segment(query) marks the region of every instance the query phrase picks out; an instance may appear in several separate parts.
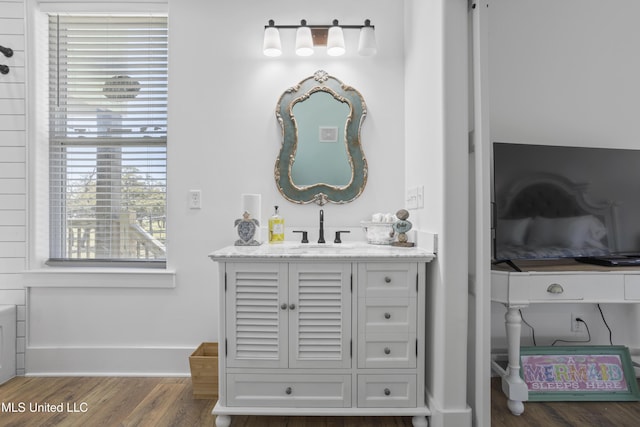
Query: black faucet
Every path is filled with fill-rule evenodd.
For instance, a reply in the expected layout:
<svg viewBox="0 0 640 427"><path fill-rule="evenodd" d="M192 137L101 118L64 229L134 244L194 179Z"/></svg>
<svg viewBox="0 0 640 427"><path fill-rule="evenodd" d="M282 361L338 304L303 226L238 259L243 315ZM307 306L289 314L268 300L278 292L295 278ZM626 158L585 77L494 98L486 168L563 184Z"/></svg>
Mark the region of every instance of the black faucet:
<svg viewBox="0 0 640 427"><path fill-rule="evenodd" d="M318 242L319 244L324 243L326 243L324 237L324 213L323 209L320 210L319 221L319 238Z"/></svg>

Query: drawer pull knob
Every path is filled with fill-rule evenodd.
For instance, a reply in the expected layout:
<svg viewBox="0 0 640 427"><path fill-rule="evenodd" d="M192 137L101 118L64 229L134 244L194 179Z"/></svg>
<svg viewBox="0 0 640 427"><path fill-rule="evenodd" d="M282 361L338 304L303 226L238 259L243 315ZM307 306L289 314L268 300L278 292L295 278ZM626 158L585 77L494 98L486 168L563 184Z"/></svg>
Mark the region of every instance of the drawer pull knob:
<svg viewBox="0 0 640 427"><path fill-rule="evenodd" d="M291 387L287 387L285 391L285 392L287 395L291 395L292 393L292 389Z"/></svg>
<svg viewBox="0 0 640 427"><path fill-rule="evenodd" d="M386 319L390 319L391 318L391 314L387 312L384 314L384 318Z"/></svg>
<svg viewBox="0 0 640 427"><path fill-rule="evenodd" d="M563 287L560 284L554 283L550 285L549 285L547 289L548 294L549 293L556 294L560 294L564 292L564 291Z"/></svg>
<svg viewBox="0 0 640 427"><path fill-rule="evenodd" d="M291 310L295 310L296 306L296 305L292 303L289 305L289 309Z"/></svg>
<svg viewBox="0 0 640 427"><path fill-rule="evenodd" d="M387 396L391 395L391 390L389 388L385 388L384 390L384 394Z"/></svg>
<svg viewBox="0 0 640 427"><path fill-rule="evenodd" d="M282 310L286 310L288 306L287 305L286 303L282 303L280 307Z"/></svg>
<svg viewBox="0 0 640 427"><path fill-rule="evenodd" d="M387 355L389 355L391 353L391 349L389 347L385 347L384 349L384 353Z"/></svg>
<svg viewBox="0 0 640 427"><path fill-rule="evenodd" d="M391 277L387 276L386 275L385 279L384 279L386 283L390 283L391 281Z"/></svg>

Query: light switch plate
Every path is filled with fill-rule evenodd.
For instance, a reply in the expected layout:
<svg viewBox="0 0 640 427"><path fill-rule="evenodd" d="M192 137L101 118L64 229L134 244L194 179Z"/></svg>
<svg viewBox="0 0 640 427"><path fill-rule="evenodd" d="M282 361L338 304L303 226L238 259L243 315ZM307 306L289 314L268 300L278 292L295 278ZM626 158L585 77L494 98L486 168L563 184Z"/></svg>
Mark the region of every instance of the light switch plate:
<svg viewBox="0 0 640 427"><path fill-rule="evenodd" d="M424 186L422 185L417 188L417 207L420 209L424 208Z"/></svg>
<svg viewBox="0 0 640 427"><path fill-rule="evenodd" d="M418 207L418 188L416 187L412 187L407 190L406 197L406 208L409 209L417 209Z"/></svg>

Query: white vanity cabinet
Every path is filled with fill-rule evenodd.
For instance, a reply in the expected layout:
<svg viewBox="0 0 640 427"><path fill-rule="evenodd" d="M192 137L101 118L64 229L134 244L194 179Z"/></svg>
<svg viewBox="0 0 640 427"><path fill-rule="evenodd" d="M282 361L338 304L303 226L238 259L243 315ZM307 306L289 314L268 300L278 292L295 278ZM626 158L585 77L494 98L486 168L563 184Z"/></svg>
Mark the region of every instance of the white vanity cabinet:
<svg viewBox="0 0 640 427"><path fill-rule="evenodd" d="M351 332L351 263L244 263L232 262L225 264L226 284L225 300L226 314L226 336L227 368L349 368L351 364L350 348Z"/></svg>
<svg viewBox="0 0 640 427"><path fill-rule="evenodd" d="M425 340L426 265L434 256L419 249L376 247L363 244L347 249L317 250L283 246L231 247L212 253L211 258L219 263L220 290L219 375L219 400L214 409L217 427L229 427L232 415L351 415L412 416L414 427L426 426L430 412L425 403L424 368L426 347Z"/></svg>

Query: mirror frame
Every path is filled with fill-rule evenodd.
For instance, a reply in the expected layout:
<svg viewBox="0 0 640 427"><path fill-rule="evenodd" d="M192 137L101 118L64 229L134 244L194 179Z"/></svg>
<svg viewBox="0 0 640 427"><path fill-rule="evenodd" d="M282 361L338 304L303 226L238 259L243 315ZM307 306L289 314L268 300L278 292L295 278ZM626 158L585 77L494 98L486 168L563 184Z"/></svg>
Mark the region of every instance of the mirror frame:
<svg viewBox="0 0 640 427"><path fill-rule="evenodd" d="M303 204L315 202L321 206L329 202L339 204L351 202L362 193L366 184L368 175L368 165L361 144L360 132L362 123L367 113L366 105L360 93L352 87L346 85L323 70L317 70L314 75L303 80L298 84L286 90L279 99L276 110L276 116L282 130L282 136L280 152L275 164L275 179L279 192L288 200L294 203ZM345 103L349 106L350 112L347 117L343 141L346 145L348 158L352 172L351 179L347 185L342 186L323 183L301 186L294 184L291 173L298 145L298 125L293 113L293 107L299 102L305 101L313 94L321 91L326 92L332 95L337 101Z"/></svg>

